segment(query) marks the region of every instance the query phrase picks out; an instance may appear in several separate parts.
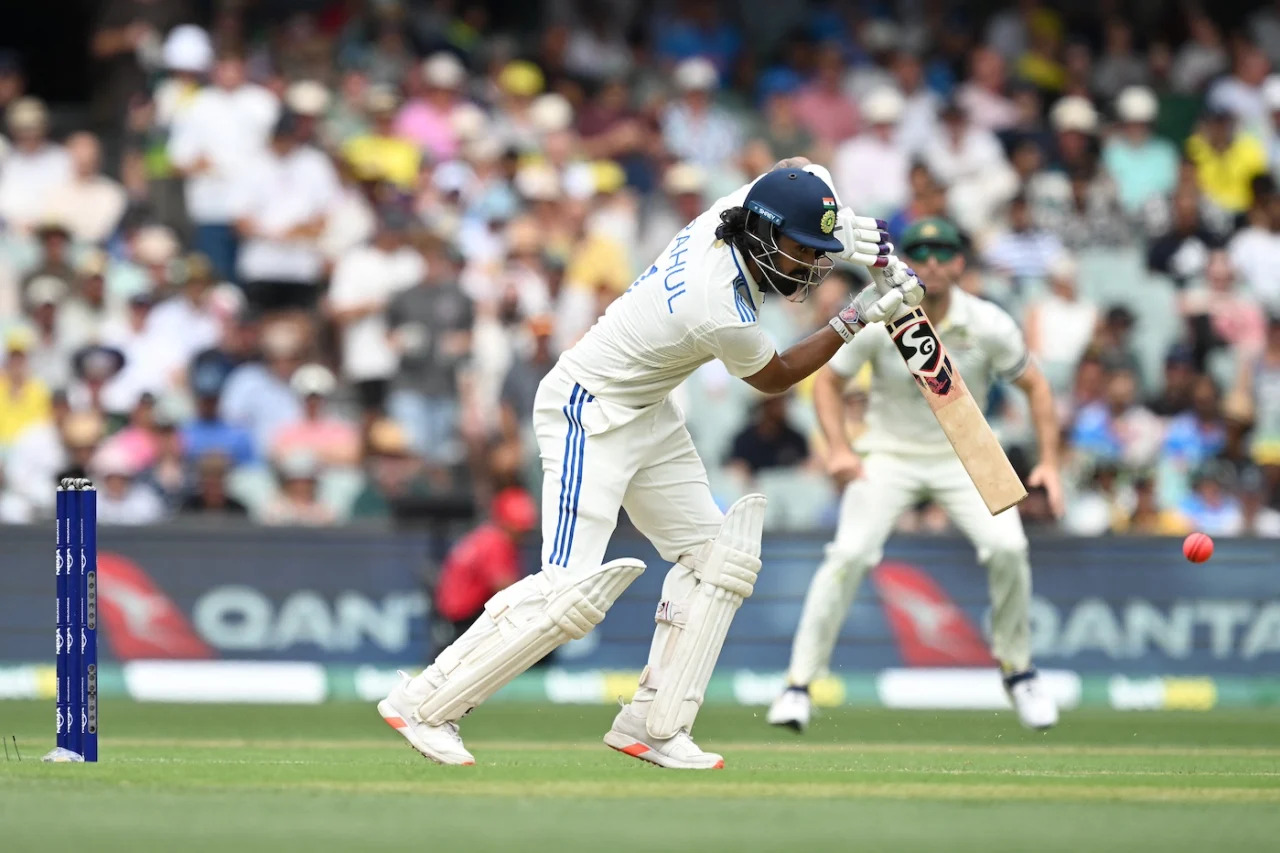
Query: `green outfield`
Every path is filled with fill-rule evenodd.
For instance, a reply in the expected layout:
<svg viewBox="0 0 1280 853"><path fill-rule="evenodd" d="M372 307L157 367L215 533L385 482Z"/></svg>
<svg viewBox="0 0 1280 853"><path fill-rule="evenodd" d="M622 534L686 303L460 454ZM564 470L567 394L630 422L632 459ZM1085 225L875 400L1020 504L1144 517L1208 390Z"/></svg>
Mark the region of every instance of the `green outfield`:
<svg viewBox="0 0 1280 853"><path fill-rule="evenodd" d="M0 733L16 735L24 760L0 763L0 849L19 851L371 851L779 851L1134 851L1275 850L1280 836L1280 716L1272 712L1155 713L1075 712L1050 734L1022 733L1008 714L846 710L826 713L811 734L800 737L767 728L758 709L707 708L698 725L699 742L726 754L727 770L697 774L662 771L614 753L598 742L613 713L604 707L492 705L469 718L462 729L480 764L470 768L441 768L420 759L379 719L370 703L284 707L110 704L103 712L102 762L95 766L43 765L36 759L50 744L51 702L0 702Z"/></svg>

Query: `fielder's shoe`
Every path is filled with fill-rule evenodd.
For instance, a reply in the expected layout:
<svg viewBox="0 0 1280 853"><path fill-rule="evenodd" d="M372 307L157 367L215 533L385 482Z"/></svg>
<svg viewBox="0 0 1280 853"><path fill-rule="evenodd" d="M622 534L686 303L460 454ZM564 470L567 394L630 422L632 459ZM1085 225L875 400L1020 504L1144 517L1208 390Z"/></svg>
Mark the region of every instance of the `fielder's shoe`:
<svg viewBox="0 0 1280 853"><path fill-rule="evenodd" d="M403 682L393 689L387 698L378 703L377 708L384 721L402 735L417 752L437 763L447 765L475 765L474 757L464 746L456 722L450 722L437 726L424 723L416 712L421 703L412 699L407 688L411 680L405 672L398 672Z"/></svg>
<svg viewBox="0 0 1280 853"><path fill-rule="evenodd" d="M1044 688L1034 669L1008 676L1004 680L1006 690L1016 710L1022 725L1028 729L1043 730L1053 727L1058 722L1059 712L1056 703Z"/></svg>
<svg viewBox="0 0 1280 853"><path fill-rule="evenodd" d="M812 714L812 704L808 689L800 687L790 687L772 702L767 715L767 722L772 725L788 727L801 734L808 727Z"/></svg>
<svg viewBox="0 0 1280 853"><path fill-rule="evenodd" d="M702 751L684 729L670 739L658 740L648 734L644 717L632 713L632 706L624 704L615 718L611 729L604 737L605 744L618 751L639 759L670 769L724 769L724 758L718 754Z"/></svg>

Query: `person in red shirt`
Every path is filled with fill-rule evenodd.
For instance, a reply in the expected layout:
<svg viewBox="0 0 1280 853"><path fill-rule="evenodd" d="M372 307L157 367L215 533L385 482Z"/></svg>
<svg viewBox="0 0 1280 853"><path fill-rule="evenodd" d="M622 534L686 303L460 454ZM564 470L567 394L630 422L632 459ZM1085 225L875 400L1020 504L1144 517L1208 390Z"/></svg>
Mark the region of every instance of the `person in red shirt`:
<svg viewBox="0 0 1280 853"><path fill-rule="evenodd" d="M434 608L437 615L452 624L456 637L469 628L483 611L484 605L491 596L515 582L521 577L518 549L520 539L537 525L537 507L530 495L520 488L512 487L500 491L492 501L489 520L458 542L446 557L435 592Z"/></svg>

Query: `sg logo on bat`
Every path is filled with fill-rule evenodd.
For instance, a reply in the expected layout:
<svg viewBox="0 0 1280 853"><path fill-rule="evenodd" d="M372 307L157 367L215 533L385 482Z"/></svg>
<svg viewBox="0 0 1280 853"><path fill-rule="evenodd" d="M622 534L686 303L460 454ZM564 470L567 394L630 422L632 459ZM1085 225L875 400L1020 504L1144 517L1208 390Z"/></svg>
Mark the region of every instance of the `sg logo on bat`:
<svg viewBox="0 0 1280 853"><path fill-rule="evenodd" d="M917 381L934 395L945 396L953 389L953 367L933 329L921 312L917 310L901 318L890 326L890 333L901 355Z"/></svg>

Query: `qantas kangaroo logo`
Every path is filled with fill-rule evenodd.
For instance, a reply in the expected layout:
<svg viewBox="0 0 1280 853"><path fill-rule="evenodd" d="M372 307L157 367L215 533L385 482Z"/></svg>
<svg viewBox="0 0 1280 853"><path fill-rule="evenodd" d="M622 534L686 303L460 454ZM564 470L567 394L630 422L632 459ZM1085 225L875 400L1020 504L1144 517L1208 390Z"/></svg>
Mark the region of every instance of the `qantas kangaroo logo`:
<svg viewBox="0 0 1280 853"><path fill-rule="evenodd" d="M895 562L883 562L873 573L873 581L878 591L905 664L914 667L949 666L990 666L993 661L981 634L966 615L928 575L913 566Z"/></svg>
<svg viewBox="0 0 1280 853"><path fill-rule="evenodd" d="M130 559L116 554L100 554L98 562L100 611L110 649L117 660L151 659L211 659L217 657L213 649L198 636L181 610L152 580L144 570Z"/></svg>

